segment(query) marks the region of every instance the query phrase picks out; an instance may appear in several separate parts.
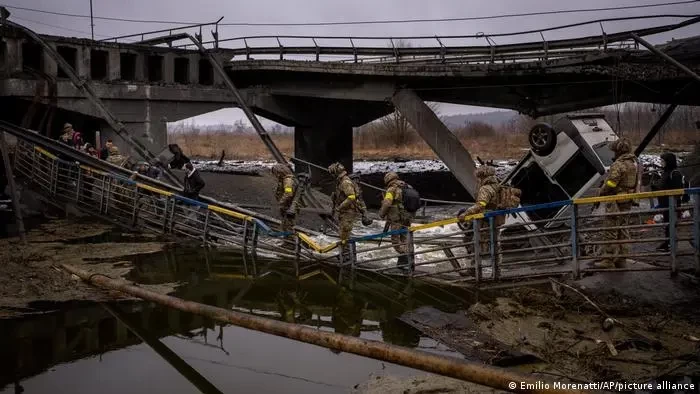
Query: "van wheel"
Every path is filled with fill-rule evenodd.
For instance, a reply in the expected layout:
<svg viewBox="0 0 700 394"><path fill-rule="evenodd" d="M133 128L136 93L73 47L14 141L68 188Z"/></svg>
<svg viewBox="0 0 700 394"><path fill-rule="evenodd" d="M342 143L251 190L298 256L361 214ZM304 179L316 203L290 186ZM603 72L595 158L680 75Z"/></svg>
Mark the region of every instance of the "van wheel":
<svg viewBox="0 0 700 394"><path fill-rule="evenodd" d="M529 142L534 153L540 156L545 156L551 154L556 145L556 132L549 124L543 123L538 123L529 131Z"/></svg>

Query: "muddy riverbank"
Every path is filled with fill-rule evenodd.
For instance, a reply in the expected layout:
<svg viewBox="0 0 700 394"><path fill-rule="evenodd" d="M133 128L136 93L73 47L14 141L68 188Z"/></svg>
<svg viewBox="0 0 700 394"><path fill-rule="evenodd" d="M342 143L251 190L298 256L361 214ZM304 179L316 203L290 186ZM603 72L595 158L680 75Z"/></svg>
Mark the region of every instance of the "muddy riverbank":
<svg viewBox="0 0 700 394"><path fill-rule="evenodd" d="M79 301L102 301L125 298L121 295L105 292L86 285L59 269L58 265L62 263L74 264L90 271L118 278L130 271L131 267L128 263L128 257L134 255L161 252L169 244L144 234L125 234L111 225L92 220L78 219L68 219L50 220L27 232L27 244L22 244L18 238L0 238L0 318L35 313L43 313L61 303ZM160 290L166 290L172 287L166 285Z"/></svg>

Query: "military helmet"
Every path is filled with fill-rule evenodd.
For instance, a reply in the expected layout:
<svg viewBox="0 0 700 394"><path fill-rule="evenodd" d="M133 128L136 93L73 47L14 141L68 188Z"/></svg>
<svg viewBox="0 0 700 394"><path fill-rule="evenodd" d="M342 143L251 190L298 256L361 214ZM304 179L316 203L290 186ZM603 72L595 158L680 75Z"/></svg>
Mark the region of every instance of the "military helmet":
<svg viewBox="0 0 700 394"><path fill-rule="evenodd" d="M614 152L621 155L622 154L630 153L631 151L631 143L628 139L623 137L610 143L609 148Z"/></svg>
<svg viewBox="0 0 700 394"><path fill-rule="evenodd" d="M486 165L481 165L476 171L476 177L480 179L484 179L496 175L495 169L493 167Z"/></svg>
<svg viewBox="0 0 700 394"><path fill-rule="evenodd" d="M346 171L343 165L337 162L332 164L328 167L328 171L331 175L336 176Z"/></svg>
<svg viewBox="0 0 700 394"><path fill-rule="evenodd" d="M384 182L386 186L387 185L393 181L399 179L399 177L397 173L392 171L385 174L384 178Z"/></svg>
<svg viewBox="0 0 700 394"><path fill-rule="evenodd" d="M271 171L274 176L281 177L285 176L290 175L292 174L291 170L286 165L282 164L275 164L271 169Z"/></svg>

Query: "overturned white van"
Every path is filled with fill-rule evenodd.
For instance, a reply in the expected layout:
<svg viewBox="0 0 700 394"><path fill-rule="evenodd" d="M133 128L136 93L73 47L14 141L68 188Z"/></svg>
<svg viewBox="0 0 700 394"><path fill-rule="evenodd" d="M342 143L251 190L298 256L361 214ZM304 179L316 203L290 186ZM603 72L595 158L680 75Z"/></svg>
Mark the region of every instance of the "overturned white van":
<svg viewBox="0 0 700 394"><path fill-rule="evenodd" d="M618 138L602 114L574 114L564 116L551 125L544 123L537 124L530 130L529 137L531 148L525 156L509 174L504 182L522 190L521 202L523 206L575 199L581 197L593 186L600 182L613 162L614 155L607 145ZM541 221L537 224L528 225L528 230L550 227L556 224L542 221L565 216L570 207L553 207L534 211L510 214L505 223L510 224Z"/></svg>

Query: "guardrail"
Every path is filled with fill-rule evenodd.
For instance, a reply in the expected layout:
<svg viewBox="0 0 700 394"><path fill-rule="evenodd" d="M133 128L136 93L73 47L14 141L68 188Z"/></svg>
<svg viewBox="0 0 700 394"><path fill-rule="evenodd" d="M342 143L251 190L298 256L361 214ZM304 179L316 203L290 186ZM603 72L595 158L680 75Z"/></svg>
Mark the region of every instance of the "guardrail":
<svg viewBox="0 0 700 394"><path fill-rule="evenodd" d="M564 25L516 32L487 34L481 33L463 35L382 37L378 36L321 36L299 35L267 35L225 38L219 38L217 33L213 40L202 42L202 45L211 45L215 48L225 50L226 54L234 57L241 56L250 61L253 56L264 55L274 56L283 61L286 56L313 56L317 62L324 58L331 61L357 62L439 62L484 63L530 61L534 60L549 61L560 58L588 55L601 50L631 48L638 49L637 43L633 41L632 34L646 36L670 31L691 25L700 21L697 14L668 14L620 17L599 19ZM602 23L660 18L686 19L678 23L607 34ZM592 24L600 25L602 35L570 39L547 40L544 33ZM497 45L496 38L537 35L542 39L535 42ZM469 40L483 40L485 45L463 45ZM191 42L174 46L180 48L190 48ZM221 47L235 42L233 49Z"/></svg>
<svg viewBox="0 0 700 394"><path fill-rule="evenodd" d="M488 212L467 217L460 228L457 217L381 233L356 236L343 245L338 241L322 244L311 235L302 232L286 233L275 231L264 221L245 213L217 205L190 199L173 192L120 175L100 170L79 161L65 160L45 146L38 146L19 137L15 154L15 169L49 199L69 201L82 210L124 226L195 239L207 244L236 246L255 257L259 255L293 261L315 261L387 275L403 275L458 284L568 274L579 276L583 273L604 270L582 265L587 261L606 259L628 260L629 265L604 269L609 271L668 271L674 274L691 268L700 273L700 255L697 247L700 243L700 188L587 198L520 207L515 209ZM591 209L593 204L605 204L628 200L645 201L651 198L668 197L673 200L684 193L693 196L694 203L661 209L638 207L629 211L598 214ZM649 246L669 242L669 251L649 250ZM654 215L667 215L668 223L648 222ZM518 217L516 222L497 225L501 217ZM551 219L551 212L568 211ZM544 245L536 240L546 237L550 242ZM539 232L527 231L533 226L538 227ZM380 245L380 239L393 238ZM693 213L689 216L680 215L684 211Z"/></svg>

